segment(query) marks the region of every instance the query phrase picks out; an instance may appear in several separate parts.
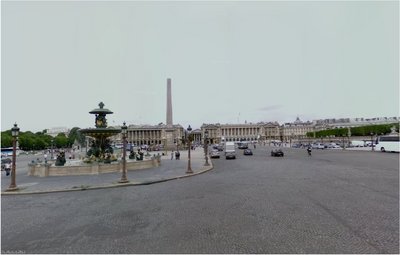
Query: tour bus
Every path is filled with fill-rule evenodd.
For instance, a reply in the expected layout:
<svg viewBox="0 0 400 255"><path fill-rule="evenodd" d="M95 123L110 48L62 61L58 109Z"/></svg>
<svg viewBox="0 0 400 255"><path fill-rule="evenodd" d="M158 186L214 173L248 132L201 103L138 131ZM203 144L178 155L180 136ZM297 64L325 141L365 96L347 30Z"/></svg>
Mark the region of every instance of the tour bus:
<svg viewBox="0 0 400 255"><path fill-rule="evenodd" d="M377 137L376 141L375 150L379 150L383 152L387 151L390 152L399 152L400 150L400 146L399 135L389 135L387 136L381 136Z"/></svg>
<svg viewBox="0 0 400 255"><path fill-rule="evenodd" d="M12 156L13 152L13 147L8 147L6 148L1 148L1 157L7 157ZM19 149L17 146L16 151L16 155L19 155L20 150Z"/></svg>

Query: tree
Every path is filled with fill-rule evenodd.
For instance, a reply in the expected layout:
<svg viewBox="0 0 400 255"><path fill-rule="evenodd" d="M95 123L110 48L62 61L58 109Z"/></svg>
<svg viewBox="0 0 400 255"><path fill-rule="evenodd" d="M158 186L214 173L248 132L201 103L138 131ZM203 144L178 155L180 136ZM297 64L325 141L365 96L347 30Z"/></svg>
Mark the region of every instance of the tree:
<svg viewBox="0 0 400 255"><path fill-rule="evenodd" d="M85 144L85 136L80 133L79 130L81 128L77 127L73 127L69 133L68 138L70 146L76 141L82 146Z"/></svg>
<svg viewBox="0 0 400 255"><path fill-rule="evenodd" d="M58 148L64 148L69 147L69 143L68 139L64 133L59 133L54 139L55 146Z"/></svg>
<svg viewBox="0 0 400 255"><path fill-rule="evenodd" d="M11 131L4 131L6 132L1 132L1 147L3 148L12 147L12 140Z"/></svg>

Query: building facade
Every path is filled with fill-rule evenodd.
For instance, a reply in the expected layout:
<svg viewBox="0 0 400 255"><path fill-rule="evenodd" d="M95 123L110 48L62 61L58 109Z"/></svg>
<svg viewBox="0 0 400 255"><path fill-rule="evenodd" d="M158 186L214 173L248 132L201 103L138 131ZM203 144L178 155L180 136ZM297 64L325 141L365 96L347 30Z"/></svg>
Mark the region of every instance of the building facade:
<svg viewBox="0 0 400 255"><path fill-rule="evenodd" d="M128 125L127 134L127 142L132 144L136 146L146 145L150 146L161 145L165 148L171 149L175 149L177 145L181 144L182 137L185 135L183 127L180 125L176 125L168 126L164 124L160 124L158 125ZM112 138L113 142L118 143L122 143L122 134L120 133Z"/></svg>
<svg viewBox="0 0 400 255"><path fill-rule="evenodd" d="M218 124L203 124L201 127L201 131L203 138L206 130L207 130L210 143L215 143L215 144L228 141L256 141L261 139L265 136L264 133L264 129L263 125L257 124L222 124L216 123Z"/></svg>
<svg viewBox="0 0 400 255"><path fill-rule="evenodd" d="M297 116L297 118L294 122L290 123L284 123L281 127L282 141L287 142L294 140L300 140L308 137L305 135L309 132L314 132L314 127L315 127L314 123L313 123L309 121L305 122L301 121Z"/></svg>

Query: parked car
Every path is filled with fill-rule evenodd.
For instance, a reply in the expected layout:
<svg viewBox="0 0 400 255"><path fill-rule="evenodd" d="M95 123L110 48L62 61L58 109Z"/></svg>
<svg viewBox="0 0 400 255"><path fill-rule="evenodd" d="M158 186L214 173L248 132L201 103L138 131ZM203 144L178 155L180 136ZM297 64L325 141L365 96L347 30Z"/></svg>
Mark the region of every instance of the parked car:
<svg viewBox="0 0 400 255"><path fill-rule="evenodd" d="M313 144L312 145L312 149L324 149L325 147L323 144L319 143L315 143Z"/></svg>
<svg viewBox="0 0 400 255"><path fill-rule="evenodd" d="M210 153L210 157L213 158L220 158L220 152L219 151L214 149L214 151L213 149Z"/></svg>
<svg viewBox="0 0 400 255"><path fill-rule="evenodd" d="M251 149L245 149L243 153L245 155L253 155L253 153Z"/></svg>
<svg viewBox="0 0 400 255"><path fill-rule="evenodd" d="M271 156L278 157L283 157L284 155L283 151L280 149L273 149L271 152Z"/></svg>
<svg viewBox="0 0 400 255"><path fill-rule="evenodd" d="M327 148L333 149L337 149L342 148L340 146L335 143L331 143L327 145Z"/></svg>

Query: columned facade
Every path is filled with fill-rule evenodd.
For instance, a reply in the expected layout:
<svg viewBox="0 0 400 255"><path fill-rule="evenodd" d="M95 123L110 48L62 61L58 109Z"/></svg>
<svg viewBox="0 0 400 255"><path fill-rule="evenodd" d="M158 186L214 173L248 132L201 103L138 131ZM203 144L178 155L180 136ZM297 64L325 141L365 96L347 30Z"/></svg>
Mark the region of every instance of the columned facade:
<svg viewBox="0 0 400 255"><path fill-rule="evenodd" d="M207 130L209 135L210 143L219 143L229 141L256 141L261 140L264 135L264 127L259 124L221 124L204 124L201 126L202 134Z"/></svg>
<svg viewBox="0 0 400 255"><path fill-rule="evenodd" d="M196 130L192 131L193 140L192 143L195 144L203 144L202 137L202 133L200 129L194 129Z"/></svg>
<svg viewBox="0 0 400 255"><path fill-rule="evenodd" d="M127 142L136 146L147 145L151 146L162 145L168 149L175 149L177 145L181 139L184 135L184 131L182 125L174 125L171 127L167 127L167 125L161 124L159 125L129 125L127 132ZM121 134L114 137L114 142L118 143L122 141Z"/></svg>
<svg viewBox="0 0 400 255"><path fill-rule="evenodd" d="M280 141L281 139L280 125L276 122L268 122L268 123L263 124L265 132L264 135L264 140L268 142L275 141Z"/></svg>

